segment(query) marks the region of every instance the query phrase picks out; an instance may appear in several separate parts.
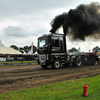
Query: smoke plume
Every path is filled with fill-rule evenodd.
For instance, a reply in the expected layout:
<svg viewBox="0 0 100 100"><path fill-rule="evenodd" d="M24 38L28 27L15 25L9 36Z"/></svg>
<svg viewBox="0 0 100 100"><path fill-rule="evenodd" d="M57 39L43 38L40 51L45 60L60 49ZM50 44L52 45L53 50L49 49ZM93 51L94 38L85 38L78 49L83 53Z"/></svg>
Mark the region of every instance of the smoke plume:
<svg viewBox="0 0 100 100"><path fill-rule="evenodd" d="M92 4L86 5L82 4L80 5L75 9L70 9L68 13L65 13L67 12L60 14L62 15L57 15L51 22L51 24L50 22L52 28L51 28L50 32L53 33L54 33L61 27L63 27L63 31L65 35L68 35L68 34L70 29L70 33L69 36L70 34L71 35L73 39L78 39L85 40L85 37L91 37L98 38L98 35L100 38L100 3L96 2L94 3L90 3Z"/></svg>

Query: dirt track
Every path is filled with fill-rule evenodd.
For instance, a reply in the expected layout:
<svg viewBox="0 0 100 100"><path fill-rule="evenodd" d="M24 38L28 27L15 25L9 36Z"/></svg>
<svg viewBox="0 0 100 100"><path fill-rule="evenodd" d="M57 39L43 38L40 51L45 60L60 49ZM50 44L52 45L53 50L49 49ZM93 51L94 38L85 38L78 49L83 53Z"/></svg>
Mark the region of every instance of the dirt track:
<svg viewBox="0 0 100 100"><path fill-rule="evenodd" d="M43 85L48 84L64 81L68 80L73 79L84 77L89 77L91 76L100 74L100 65L91 66L75 67L62 68L55 70L51 68L46 69L42 69L40 66L36 65L31 65L29 66L3 66L1 67L0 65L0 94L5 93L11 91L20 90L18 89L27 88L32 88L34 87Z"/></svg>

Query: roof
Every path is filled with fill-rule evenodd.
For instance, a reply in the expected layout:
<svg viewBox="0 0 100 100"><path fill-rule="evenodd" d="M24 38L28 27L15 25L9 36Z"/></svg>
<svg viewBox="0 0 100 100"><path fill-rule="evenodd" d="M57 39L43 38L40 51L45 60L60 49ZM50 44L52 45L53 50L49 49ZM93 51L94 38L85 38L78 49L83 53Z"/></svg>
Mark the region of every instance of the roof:
<svg viewBox="0 0 100 100"><path fill-rule="evenodd" d="M22 54L22 53L12 48L2 47L0 47L0 54Z"/></svg>
<svg viewBox="0 0 100 100"><path fill-rule="evenodd" d="M64 36L64 34L55 33L51 33L49 34L45 34L39 37L37 37L39 38L37 39L46 37L51 36Z"/></svg>

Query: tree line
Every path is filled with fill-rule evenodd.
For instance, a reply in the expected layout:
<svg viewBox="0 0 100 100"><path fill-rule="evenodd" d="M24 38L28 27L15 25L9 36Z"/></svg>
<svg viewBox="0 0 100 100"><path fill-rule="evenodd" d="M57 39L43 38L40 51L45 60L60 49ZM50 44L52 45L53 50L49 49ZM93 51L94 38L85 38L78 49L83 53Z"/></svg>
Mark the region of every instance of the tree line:
<svg viewBox="0 0 100 100"><path fill-rule="evenodd" d="M98 53L96 52L100 52L100 50L99 46L97 46L93 48L92 51ZM74 47L70 49L67 51L72 52L77 52L79 50Z"/></svg>
<svg viewBox="0 0 100 100"><path fill-rule="evenodd" d="M31 50L31 46L27 46L27 45L23 47L19 47L15 45L11 45L10 47L22 53L25 53L23 52L27 53ZM33 45L33 52L34 54L37 50L37 47Z"/></svg>
<svg viewBox="0 0 100 100"><path fill-rule="evenodd" d="M27 45L23 47L19 47L15 45L11 45L10 47L22 53L25 53L23 52L28 53L30 51L31 47L32 46L27 46ZM100 52L100 50L99 46L97 46L93 48L92 51L98 53L96 52ZM77 52L79 50L74 47L70 49L67 51L72 52ZM37 47L33 45L33 52L34 54L37 50Z"/></svg>

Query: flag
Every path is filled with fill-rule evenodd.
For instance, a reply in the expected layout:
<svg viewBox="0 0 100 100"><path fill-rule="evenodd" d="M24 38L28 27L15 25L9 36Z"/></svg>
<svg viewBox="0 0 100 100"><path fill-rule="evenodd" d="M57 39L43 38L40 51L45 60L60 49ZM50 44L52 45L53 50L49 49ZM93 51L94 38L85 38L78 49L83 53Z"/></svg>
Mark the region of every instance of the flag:
<svg viewBox="0 0 100 100"><path fill-rule="evenodd" d="M32 43L30 53L33 54L33 41Z"/></svg>
<svg viewBox="0 0 100 100"><path fill-rule="evenodd" d="M79 45L78 51L80 51L80 47Z"/></svg>

